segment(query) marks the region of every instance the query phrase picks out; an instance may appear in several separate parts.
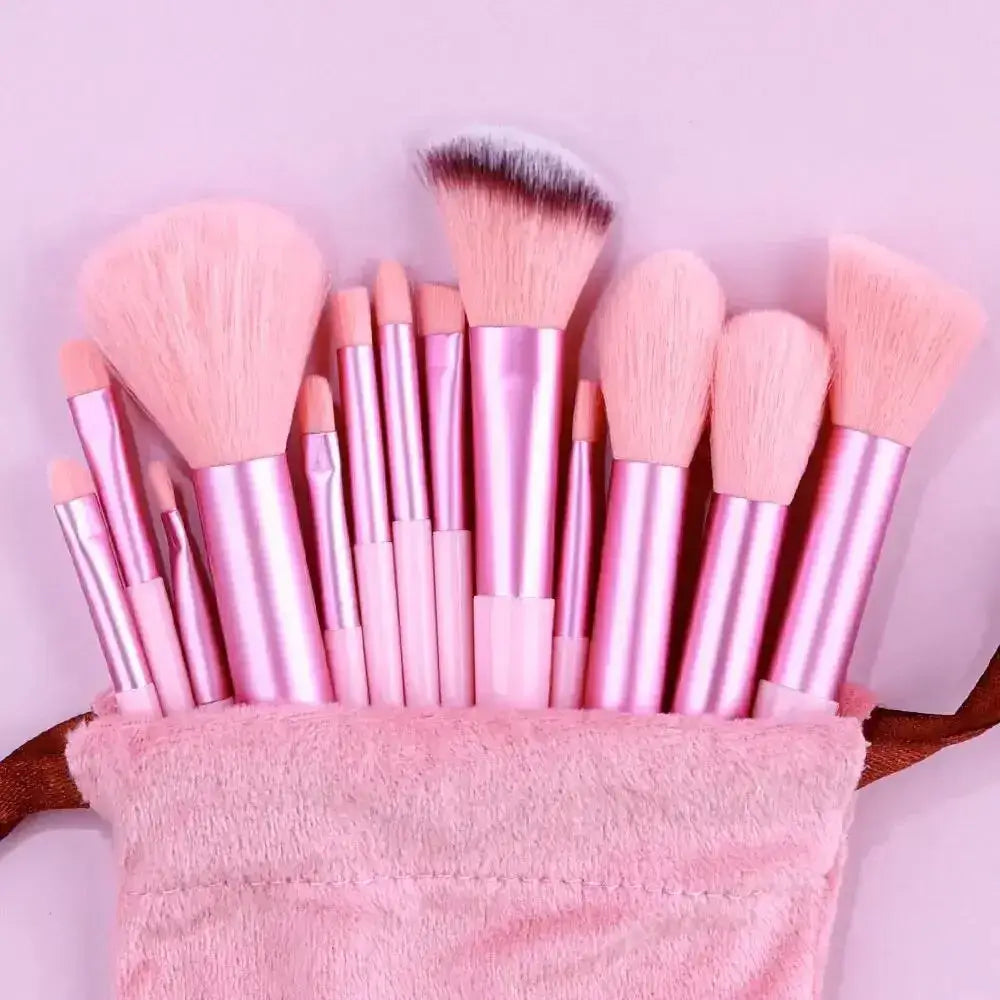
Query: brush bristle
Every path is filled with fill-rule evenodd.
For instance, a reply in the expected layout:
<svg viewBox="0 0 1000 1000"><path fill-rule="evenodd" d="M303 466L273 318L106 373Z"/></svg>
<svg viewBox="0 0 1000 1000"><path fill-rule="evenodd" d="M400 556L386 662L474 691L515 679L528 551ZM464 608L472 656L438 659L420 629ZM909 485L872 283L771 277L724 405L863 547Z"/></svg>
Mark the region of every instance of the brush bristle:
<svg viewBox="0 0 1000 1000"><path fill-rule="evenodd" d="M399 262L392 260L382 260L377 269L374 291L374 300L376 320L379 326L391 324L413 324L413 315L409 283L405 270Z"/></svg>
<svg viewBox="0 0 1000 1000"><path fill-rule="evenodd" d="M602 299L594 316L603 393L614 459L688 467L704 426L716 345L724 319L725 301L720 284L708 266L693 253L663 252L644 259L618 279Z"/></svg>
<svg viewBox="0 0 1000 1000"><path fill-rule="evenodd" d="M303 381L297 411L299 429L302 434L331 433L336 430L334 405L330 382L322 375L307 375Z"/></svg>
<svg viewBox="0 0 1000 1000"><path fill-rule="evenodd" d="M421 284L417 290L417 300L420 334L426 336L462 332L465 327L465 315L460 293L456 287L440 284Z"/></svg>
<svg viewBox="0 0 1000 1000"><path fill-rule="evenodd" d="M983 333L986 318L981 306L972 296L919 265L887 249L854 235L831 239L827 296L827 321L834 354L834 379L831 394L831 409L834 423L911 446L929 421Z"/></svg>
<svg viewBox="0 0 1000 1000"><path fill-rule="evenodd" d="M147 474L154 498L160 511L167 512L177 509L176 495L172 477L168 466L163 461L152 461L147 468Z"/></svg>
<svg viewBox="0 0 1000 1000"><path fill-rule="evenodd" d="M48 469L49 484L53 503L57 505L82 497L97 493L91 473L81 462L65 458L59 458L50 462Z"/></svg>
<svg viewBox="0 0 1000 1000"><path fill-rule="evenodd" d="M264 205L233 202L203 202L175 208L143 219L95 252L84 265L80 283L85 324L121 378L194 469L283 453L303 370L327 286L321 254L314 242L285 214Z"/></svg>
<svg viewBox="0 0 1000 1000"><path fill-rule="evenodd" d="M97 344L88 339L74 339L61 344L58 354L58 367L65 394L69 398L85 393L109 387L111 383L111 375L107 364Z"/></svg>
<svg viewBox="0 0 1000 1000"><path fill-rule="evenodd" d="M604 434L603 408L600 387L597 382L582 378L578 383L575 398L572 426L572 440L579 441L598 442Z"/></svg>
<svg viewBox="0 0 1000 1000"><path fill-rule="evenodd" d="M713 482L716 493L784 505L791 503L815 443L830 377L830 351L823 334L797 317L780 311L759 311L736 316L726 324L718 346L711 405L711 443Z"/></svg>
<svg viewBox="0 0 1000 1000"><path fill-rule="evenodd" d="M331 298L329 311L332 343L335 349L353 346L371 345L373 341L370 298L367 289L363 287L354 287L336 292Z"/></svg>
<svg viewBox="0 0 1000 1000"><path fill-rule="evenodd" d="M471 325L517 325L564 328L600 250L615 211L610 197L574 156L533 136L503 130L466 132L421 151L424 177L435 190L459 278L459 285Z"/></svg>

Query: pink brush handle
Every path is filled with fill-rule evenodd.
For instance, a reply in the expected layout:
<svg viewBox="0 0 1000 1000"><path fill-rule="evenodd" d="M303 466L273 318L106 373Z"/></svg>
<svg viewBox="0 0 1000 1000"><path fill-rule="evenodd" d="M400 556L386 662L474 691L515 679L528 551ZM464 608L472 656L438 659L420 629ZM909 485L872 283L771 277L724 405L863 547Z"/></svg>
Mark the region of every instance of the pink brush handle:
<svg viewBox="0 0 1000 1000"><path fill-rule="evenodd" d="M325 631L324 637L329 667L333 678L335 694L338 703L346 707L363 707L369 704L368 682L363 641L363 631L361 625Z"/></svg>
<svg viewBox="0 0 1000 1000"><path fill-rule="evenodd" d="M162 578L158 578L129 587L127 591L162 708L167 716L192 710L195 704L170 604Z"/></svg>
<svg viewBox="0 0 1000 1000"><path fill-rule="evenodd" d="M818 696L775 684L765 679L760 681L753 709L753 718L780 718L795 721L834 715L838 714L838 703Z"/></svg>
<svg viewBox="0 0 1000 1000"><path fill-rule="evenodd" d="M114 698L119 713L123 716L137 718L159 718L164 714L158 698L155 686L151 684L139 688L116 692Z"/></svg>
<svg viewBox="0 0 1000 1000"><path fill-rule="evenodd" d="M543 598L490 597L477 595L474 599L474 629L476 684L476 704L481 706L526 709L547 707L549 702L554 612L554 600Z"/></svg>
<svg viewBox="0 0 1000 1000"><path fill-rule="evenodd" d="M428 519L393 522L393 544L396 574L403 671L405 703L410 707L432 707L441 705L431 523Z"/></svg>
<svg viewBox="0 0 1000 1000"><path fill-rule="evenodd" d="M475 689L473 643L473 545L472 532L465 530L433 532L434 569L439 655L441 705L448 707L469 707L475 703Z"/></svg>
<svg viewBox="0 0 1000 1000"><path fill-rule="evenodd" d="M358 543L354 549L370 703L375 706L404 706L404 695L401 644L397 599L393 547L391 542Z"/></svg>
<svg viewBox="0 0 1000 1000"><path fill-rule="evenodd" d="M551 708L578 709L583 706L583 695L589 648L589 639L581 637L556 636L553 640L551 694L549 703Z"/></svg>
<svg viewBox="0 0 1000 1000"><path fill-rule="evenodd" d="M468 376L466 338L463 332L425 336L423 357L427 405L427 429L429 445L433 526L435 531L454 531L467 529L469 522L466 467L468 448L467 380Z"/></svg>

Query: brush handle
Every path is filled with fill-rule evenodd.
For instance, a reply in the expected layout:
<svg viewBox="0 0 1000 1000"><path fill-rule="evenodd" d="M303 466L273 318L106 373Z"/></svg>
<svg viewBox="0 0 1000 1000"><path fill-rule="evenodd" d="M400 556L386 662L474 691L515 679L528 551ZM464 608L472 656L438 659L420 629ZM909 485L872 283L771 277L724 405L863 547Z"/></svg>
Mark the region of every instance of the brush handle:
<svg viewBox="0 0 1000 1000"><path fill-rule="evenodd" d="M909 449L893 441L840 427L833 430L824 461L818 496L775 655L767 676L772 683L809 694L822 701L835 702L846 674Z"/></svg>
<svg viewBox="0 0 1000 1000"><path fill-rule="evenodd" d="M404 706L402 657L393 547L391 542L357 544L354 549L367 671L370 703L374 706Z"/></svg>
<svg viewBox="0 0 1000 1000"><path fill-rule="evenodd" d="M637 713L658 713L662 709L688 470L642 462L617 461L613 464L607 518L598 581L594 622L584 699L586 707Z"/></svg>
<svg viewBox="0 0 1000 1000"><path fill-rule="evenodd" d="M431 523L428 519L393 522L393 539L401 639L405 702L408 707L432 707L441 705Z"/></svg>
<svg viewBox="0 0 1000 1000"><path fill-rule="evenodd" d="M433 521L434 532L466 530L470 525L466 469L468 449L467 390L467 349L465 333L436 334L424 337L424 370L426 390Z"/></svg>
<svg viewBox="0 0 1000 1000"><path fill-rule="evenodd" d="M333 630L327 630L324 634L324 639L330 671L333 678L335 696L338 703L346 707L363 707L369 705L368 681L363 641L363 631L361 625Z"/></svg>
<svg viewBox="0 0 1000 1000"><path fill-rule="evenodd" d="M489 707L526 709L545 708L549 702L554 611L554 600L543 598L494 597L477 595L474 599L474 631L476 686L476 705Z"/></svg>
<svg viewBox="0 0 1000 1000"><path fill-rule="evenodd" d="M195 704L175 622L163 579L158 578L126 588L140 633L152 676L165 714L170 715L191 711Z"/></svg>
<svg viewBox="0 0 1000 1000"><path fill-rule="evenodd" d="M553 640L552 665L552 680L549 707L560 709L579 709L583 707L584 686L589 652L589 640L584 637L570 637L556 635Z"/></svg>
<svg viewBox="0 0 1000 1000"><path fill-rule="evenodd" d="M475 705L475 684L473 642L473 539L470 530L434 531L433 536L434 575L439 655L441 704L446 707L462 708Z"/></svg>
<svg viewBox="0 0 1000 1000"><path fill-rule="evenodd" d="M778 718L790 721L804 721L838 714L839 708L837 702L821 698L811 694L786 687L762 679L759 683L756 697L753 708L753 717L760 719Z"/></svg>
<svg viewBox="0 0 1000 1000"><path fill-rule="evenodd" d="M124 717L143 719L150 719L161 718L164 714L154 684L149 684L143 687L115 692L114 698L118 713Z"/></svg>

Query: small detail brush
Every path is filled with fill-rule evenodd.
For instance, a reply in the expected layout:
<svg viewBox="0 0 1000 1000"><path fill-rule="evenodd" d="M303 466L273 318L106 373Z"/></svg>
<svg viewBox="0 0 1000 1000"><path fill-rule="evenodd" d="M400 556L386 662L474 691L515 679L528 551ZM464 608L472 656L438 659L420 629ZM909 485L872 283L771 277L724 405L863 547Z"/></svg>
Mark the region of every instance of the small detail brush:
<svg viewBox="0 0 1000 1000"><path fill-rule="evenodd" d="M109 527L119 565L163 709L169 714L191 710L195 705L167 592L157 562L155 543L144 498L132 432L107 365L97 345L92 340L82 339L65 342L59 350L59 368L70 411Z"/></svg>
<svg viewBox="0 0 1000 1000"><path fill-rule="evenodd" d="M445 707L468 707L475 703L472 617L473 587L473 539L467 492L468 420L468 369L464 310L458 290L449 286L428 284L417 287L419 330L422 337L424 384L426 391L431 482L434 565L441 701Z"/></svg>
<svg viewBox="0 0 1000 1000"><path fill-rule="evenodd" d="M577 386L572 425L572 438L567 477L559 576L557 581L550 707L578 709L582 704L592 622L598 549L597 541L601 536L603 518L605 473L602 444L604 433L603 410L599 386L595 381L581 380Z"/></svg>
<svg viewBox="0 0 1000 1000"><path fill-rule="evenodd" d="M170 472L165 463L155 460L149 464L147 471L150 484L159 509L169 556L170 578L176 618L183 648L195 704L204 708L224 708L232 704L232 688L222 649L214 597L185 516L179 506Z"/></svg>
<svg viewBox="0 0 1000 1000"><path fill-rule="evenodd" d="M693 254L669 252L649 256L623 275L602 299L594 318L598 340L601 380L614 459L596 596L594 621L584 699L585 707L654 714L662 709L688 470L704 426L716 344L723 324L725 304L720 284L706 265Z"/></svg>
<svg viewBox="0 0 1000 1000"><path fill-rule="evenodd" d="M421 412L420 389L410 290L405 271L397 261L384 261L378 267L374 295L388 459L393 516L392 529L401 640L405 702L408 707L433 707L441 704L435 600L432 534Z"/></svg>
<svg viewBox="0 0 1000 1000"><path fill-rule="evenodd" d="M82 271L81 288L86 324L120 377L190 465L236 700L240 702L327 702L333 696L285 452L296 396L325 293L326 279L321 254L314 243L288 216L267 206L240 202L204 202L178 207L141 220L91 256Z"/></svg>
<svg viewBox="0 0 1000 1000"><path fill-rule="evenodd" d="M58 458L49 465L49 481L55 512L72 559L109 671L119 712L125 716L157 717L163 714L148 666L138 628L126 595L112 541L91 474L79 462Z"/></svg>
<svg viewBox="0 0 1000 1000"><path fill-rule="evenodd" d="M549 701L554 617L553 576L556 491L567 322L601 248L615 210L603 188L572 155L540 139L512 131L488 130L460 134L421 153L424 176L435 192L448 237L469 322L474 471L477 512L474 629L477 704L516 707L546 707Z"/></svg>
<svg viewBox="0 0 1000 1000"><path fill-rule="evenodd" d="M818 497L775 654L766 679L760 683L754 711L757 716L835 712L908 452L934 413L983 332L986 316L973 297L905 258L857 236L831 239L827 295L827 322L834 360L830 410L834 427L824 458Z"/></svg>
<svg viewBox="0 0 1000 1000"><path fill-rule="evenodd" d="M330 384L324 376L308 375L303 381L298 410L305 478L308 489L314 549L312 560L319 592L319 607L329 667L333 678L335 697L340 704L350 707L368 706L369 697L362 631L348 527L343 481L344 473L339 437L336 430L334 407Z"/></svg>
<svg viewBox="0 0 1000 1000"><path fill-rule="evenodd" d="M354 535L354 552L370 703L376 706L403 706L404 698L402 658L393 546L391 536L385 462L372 332L370 299L366 288L359 287L337 292L332 299L330 314L340 380L340 395L346 434Z"/></svg>
<svg viewBox="0 0 1000 1000"><path fill-rule="evenodd" d="M815 442L830 377L829 349L822 334L795 316L777 310L746 313L728 321L718 347L711 401L711 443L714 490L699 582L673 704L674 712L690 715L710 714L728 718L747 718L752 708L761 640L788 508L799 484Z"/></svg>

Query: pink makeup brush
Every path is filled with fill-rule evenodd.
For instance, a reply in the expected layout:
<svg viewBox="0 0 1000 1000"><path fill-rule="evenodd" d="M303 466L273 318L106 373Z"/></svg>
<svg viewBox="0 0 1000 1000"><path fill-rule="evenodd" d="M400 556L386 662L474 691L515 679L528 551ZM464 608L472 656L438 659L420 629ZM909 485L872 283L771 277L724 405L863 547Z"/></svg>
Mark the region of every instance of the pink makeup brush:
<svg viewBox="0 0 1000 1000"><path fill-rule="evenodd" d="M312 525L313 563L320 597L319 607L328 660L337 701L345 706L356 707L369 705L368 683L343 485L343 467L330 384L324 376L308 375L303 381L298 410L305 478L308 489Z"/></svg>
<svg viewBox="0 0 1000 1000"><path fill-rule="evenodd" d="M824 460L818 498L773 662L756 695L755 716L835 712L908 451L928 422L982 333L986 317L974 298L903 257L856 236L831 239L827 295L827 323L835 360L830 405L834 427Z"/></svg>
<svg viewBox="0 0 1000 1000"><path fill-rule="evenodd" d="M705 422L715 349L724 318L725 303L719 283L707 266L692 253L666 252L646 258L621 277L602 300L595 315L602 385L614 459L596 597L594 622L584 700L586 707L641 713L658 713L662 706L688 469Z"/></svg>
<svg viewBox="0 0 1000 1000"><path fill-rule="evenodd" d="M753 700L760 645L788 508L796 491L815 442L830 376L829 350L823 335L795 316L777 311L760 311L737 316L727 323L718 346L711 400L711 442L714 491L699 582L672 710L686 715L711 714L733 719L749 716Z"/></svg>
<svg viewBox="0 0 1000 1000"><path fill-rule="evenodd" d="M468 707L475 702L472 615L473 589L473 539L467 492L468 421L467 406L468 369L464 310L458 290L447 285L419 285L417 293L419 325L423 343L423 367L426 396L431 479L435 597L436 603L441 702L446 707Z"/></svg>
<svg viewBox="0 0 1000 1000"><path fill-rule="evenodd" d="M50 488L56 515L68 547L109 671L118 708L123 716L159 717L162 711L150 673L139 632L124 587L111 538L91 474L79 463L66 459L57 459L49 465Z"/></svg>
<svg viewBox="0 0 1000 1000"><path fill-rule="evenodd" d="M426 180L434 188L458 273L460 289L469 317L474 474L477 511L474 627L477 704L529 708L549 705L554 614L553 579L556 484L567 322L602 245L615 210L607 195L576 158L536 138L507 130L465 133L422 151Z"/></svg>
<svg viewBox="0 0 1000 1000"><path fill-rule="evenodd" d="M394 556L390 524L383 441L372 334L370 301L367 289L359 287L335 293L331 305L332 337L336 352L347 444L354 536L354 552L370 701L372 705L404 705L403 671Z"/></svg>
<svg viewBox="0 0 1000 1000"><path fill-rule="evenodd" d="M604 432L603 410L599 386L595 381L582 380L578 383L574 408L562 536L560 567L557 588L553 650L553 664L550 706L554 708L582 708L584 683L589 650L589 636L592 622L598 547L603 518L605 483L602 443Z"/></svg>
<svg viewBox="0 0 1000 1000"><path fill-rule="evenodd" d="M388 443L388 460L393 516L392 529L402 653L405 703L411 707L433 707L441 704L435 600L432 531L425 459L416 342L409 285L403 267L396 261L382 261L378 267L374 295L385 424Z"/></svg>
<svg viewBox="0 0 1000 1000"><path fill-rule="evenodd" d="M232 704L232 689L222 649L215 604L210 585L185 516L178 504L171 474L165 463L154 460L148 467L148 477L161 514L161 521L169 554L170 576L177 622L195 702L199 707L224 708Z"/></svg>
<svg viewBox="0 0 1000 1000"><path fill-rule="evenodd" d="M170 602L158 565L155 544L141 487L134 440L108 367L96 344L89 340L75 340L64 343L59 352L59 367L70 411L101 501L119 565L163 709L169 714L193 709L194 703Z"/></svg>
<svg viewBox="0 0 1000 1000"><path fill-rule="evenodd" d="M236 202L202 202L147 217L112 240L88 259L80 281L86 324L118 374L192 468L194 486L236 700L240 702L326 702L333 694L284 450L301 378L327 283L319 250L289 217L267 206Z"/></svg>

